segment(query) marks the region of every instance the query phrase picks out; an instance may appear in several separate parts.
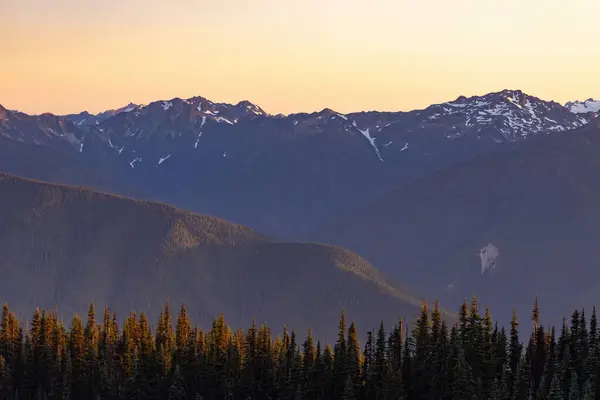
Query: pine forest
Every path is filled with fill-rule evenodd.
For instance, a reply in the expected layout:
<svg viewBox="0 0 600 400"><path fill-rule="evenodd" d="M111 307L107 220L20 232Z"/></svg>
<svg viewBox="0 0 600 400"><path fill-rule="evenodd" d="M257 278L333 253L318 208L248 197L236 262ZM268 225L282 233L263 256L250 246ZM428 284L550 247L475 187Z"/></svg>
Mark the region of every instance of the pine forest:
<svg viewBox="0 0 600 400"><path fill-rule="evenodd" d="M600 400L600 341L595 308L588 320L584 310L577 310L557 329L541 325L538 301L521 329L528 332L527 337L520 337L520 323L515 312L509 327L503 328L493 321L489 311L481 311L475 297L469 305L465 300L455 318L444 317L437 304L430 308L423 304L420 316L410 327L401 320L393 327L380 326L359 336L359 328L341 313L338 323L339 332L336 342L331 345L319 342L305 326L303 333L284 327L281 335L273 337L269 326L252 324L247 330L231 330L223 315L214 319L209 330L193 326L183 305L174 316L168 304L162 309L155 330L144 313L130 313L121 326L114 311L105 309L101 320L91 304L86 321L76 315L66 328L56 312L37 309L25 323L4 305L0 329L0 400L108 400L133 399L156 400L239 399L450 400Z"/></svg>

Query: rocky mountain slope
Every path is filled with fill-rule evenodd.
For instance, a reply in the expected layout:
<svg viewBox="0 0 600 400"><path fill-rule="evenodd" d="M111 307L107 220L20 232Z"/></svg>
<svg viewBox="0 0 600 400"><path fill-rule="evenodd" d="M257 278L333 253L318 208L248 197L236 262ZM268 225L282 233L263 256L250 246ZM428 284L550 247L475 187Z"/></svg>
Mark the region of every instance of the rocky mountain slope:
<svg viewBox="0 0 600 400"><path fill-rule="evenodd" d="M0 302L8 301L13 309L28 313L34 307L58 308L68 316L73 312L85 313L85 309L73 309L74 305L83 307L93 300L100 306L108 305L116 308L123 315L142 306L154 319L161 305L169 299L175 304L185 303L199 322L206 324L222 311L236 327L248 327L253 316L266 321L277 331L286 323L313 328L322 337L333 339L335 335L335 322L342 308L362 326L376 326L381 318L394 323L403 314L407 319L418 311L420 300L386 278L362 258L341 248L308 243L283 242L271 239L242 226L211 217L194 214L161 204L130 200L79 188L56 185L0 174Z"/></svg>
<svg viewBox="0 0 600 400"><path fill-rule="evenodd" d="M9 140L51 148L64 153L64 170L92 170L103 181L112 183L99 188L118 193L125 187L147 199L162 201L195 211L213 215L250 226L262 232L284 237L300 237L313 230L320 223L375 199L398 186L422 175L485 154L517 148L535 137L581 127L594 117L593 113L575 113L557 103L545 101L518 91L506 90L481 96L465 97L412 112L365 112L346 115L327 109L311 114L271 115L247 100L234 105L213 102L201 97L154 102L144 106L134 105L83 120L81 115L61 117L47 115L35 116L4 110L0 114L0 135ZM5 171L22 174L26 162L27 177L42 178L47 171L24 149L19 155L22 162L11 163ZM95 185L72 177L53 174L54 182Z"/></svg>
<svg viewBox="0 0 600 400"><path fill-rule="evenodd" d="M596 176L600 166L600 120L595 120L585 127L569 132L563 132L533 141L514 151L482 156L423 177L327 225L312 236L316 239L342 245L361 254L391 276L404 277L404 283L420 293L439 296L445 301L455 302L474 293L500 317L507 319L511 316L509 306L517 305L524 319L530 313L533 295L538 294L545 307L544 314L558 320L569 307L587 307L600 302L598 287L600 264L598 245L600 241L600 182Z"/></svg>

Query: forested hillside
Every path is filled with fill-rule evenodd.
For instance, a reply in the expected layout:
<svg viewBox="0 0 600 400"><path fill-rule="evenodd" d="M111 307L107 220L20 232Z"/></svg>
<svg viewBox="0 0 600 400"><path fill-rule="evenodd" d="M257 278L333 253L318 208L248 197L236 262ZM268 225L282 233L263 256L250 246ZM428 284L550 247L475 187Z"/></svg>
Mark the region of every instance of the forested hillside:
<svg viewBox="0 0 600 400"><path fill-rule="evenodd" d="M469 307L466 300L460 308L458 321L450 326L436 304L431 310L424 303L419 320L411 327L400 321L395 326L361 327L347 320L343 311L338 323L339 338L331 345L318 341L307 327L283 328L283 333L274 338L270 326L253 324L246 330L232 329L221 313L207 330L195 326L183 305L174 319L168 304L162 309L155 330L145 314L131 312L120 326L117 314L107 308L101 317L97 317L94 305L90 305L86 321L76 315L66 328L55 312L36 309L29 323L18 318L5 304L0 325L0 398L12 400L67 399L87 400L148 399L359 399L453 400L474 399L512 400L547 399L589 400L598 398L600 379L600 346L595 308L588 323L584 310L573 312L569 323L565 323L557 330L542 326L537 300L530 318L523 319L525 328L532 322L532 335L528 338L519 336L520 325L515 313L507 330L493 322L488 310L481 312L474 297Z"/></svg>
<svg viewBox="0 0 600 400"><path fill-rule="evenodd" d="M352 318L366 325L376 324L379 318L391 323L401 315L417 317L421 300L389 280L361 257L342 248L311 243L285 242L266 237L245 227L212 217L192 213L161 204L117 197L82 188L61 186L0 174L0 303L9 302L18 313L26 313L37 306L51 308L58 306L64 316L86 312L85 304L90 300L122 310L144 309L153 320L158 316L158 308L166 301L193 305L193 317L200 323L209 323L213 315L225 312L233 325L247 325L255 315L280 326L285 323L312 327L322 338L335 338L335 328L328 323L344 307Z"/></svg>

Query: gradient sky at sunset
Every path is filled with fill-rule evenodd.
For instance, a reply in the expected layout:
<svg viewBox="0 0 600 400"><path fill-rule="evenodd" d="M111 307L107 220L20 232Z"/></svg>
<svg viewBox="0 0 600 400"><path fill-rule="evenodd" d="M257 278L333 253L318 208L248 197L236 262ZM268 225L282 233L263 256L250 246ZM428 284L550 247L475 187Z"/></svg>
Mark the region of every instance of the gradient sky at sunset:
<svg viewBox="0 0 600 400"><path fill-rule="evenodd" d="M344 112L363 110L404 110L422 107L435 102L507 88L523 90L538 97L560 101L600 97L600 0L424 0L171 0L0 0L0 105L30 113L50 112L65 113L86 110L96 112L131 102L144 103L155 100L200 95L215 101L236 102L247 98L272 113L320 110L326 106Z"/></svg>

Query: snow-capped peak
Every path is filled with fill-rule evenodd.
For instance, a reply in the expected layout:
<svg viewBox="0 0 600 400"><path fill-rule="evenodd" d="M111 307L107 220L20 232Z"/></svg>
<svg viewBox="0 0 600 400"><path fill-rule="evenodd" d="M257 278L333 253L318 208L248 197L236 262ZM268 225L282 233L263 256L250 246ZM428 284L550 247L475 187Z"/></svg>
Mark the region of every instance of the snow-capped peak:
<svg viewBox="0 0 600 400"><path fill-rule="evenodd" d="M268 115L267 113L258 106L246 100L245 100L238 102L235 107L243 109L244 111L248 111L256 115L263 116Z"/></svg>
<svg viewBox="0 0 600 400"><path fill-rule="evenodd" d="M600 100L595 100L590 98L582 102L582 101L567 102L564 106L568 109L573 113L580 114L578 113L599 112L600 110Z"/></svg>
<svg viewBox="0 0 600 400"><path fill-rule="evenodd" d="M524 137L530 134L567 130L584 125L588 121L566 112L565 108L556 102L543 100L526 94L519 90L502 90L504 91L490 93L482 96L474 96L469 98L462 96L453 101L432 106L425 110L428 115L428 121L439 124L442 118L452 118L452 126L464 126L462 130L449 133L449 138L455 138L463 136L467 133L465 129L475 129L476 133L488 128L498 131L500 135L493 140L502 141L506 140L512 141L519 137ZM465 122L460 124L460 118Z"/></svg>
<svg viewBox="0 0 600 400"><path fill-rule="evenodd" d="M329 108L325 108L319 112L316 113L318 119L337 119L345 121L348 121L349 119L347 115L340 113Z"/></svg>
<svg viewBox="0 0 600 400"><path fill-rule="evenodd" d="M123 107L116 110L115 109L115 114L118 114L122 112L130 112L140 107L139 105L133 103L129 103L129 104Z"/></svg>

